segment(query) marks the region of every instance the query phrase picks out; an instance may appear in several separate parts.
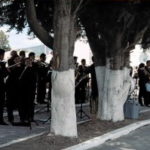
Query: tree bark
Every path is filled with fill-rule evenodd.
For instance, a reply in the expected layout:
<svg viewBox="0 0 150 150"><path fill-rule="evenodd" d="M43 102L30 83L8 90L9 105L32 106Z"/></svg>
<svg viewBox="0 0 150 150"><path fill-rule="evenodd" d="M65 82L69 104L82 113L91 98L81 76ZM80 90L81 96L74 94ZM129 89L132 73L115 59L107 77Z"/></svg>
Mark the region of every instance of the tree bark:
<svg viewBox="0 0 150 150"><path fill-rule="evenodd" d="M51 132L55 134L55 135L59 135L69 137L76 137L77 135L76 116L75 109L74 90L75 90L74 85L74 70L72 69L69 70L60 72L57 71L53 72L52 77L52 105L51 103L52 109L51 130Z"/></svg>
<svg viewBox="0 0 150 150"><path fill-rule="evenodd" d="M123 106L126 100L129 93L130 83L129 69L125 67L122 69L115 69L118 68L118 63L117 66L114 66L117 60L116 59L120 60L119 56L116 57L114 57L114 60L107 58L106 65L107 66L97 66L96 68L96 72L98 84L99 99L98 108L98 112L97 117L102 120L109 120L114 122L124 120L124 117Z"/></svg>
<svg viewBox="0 0 150 150"><path fill-rule="evenodd" d="M74 94L75 88L75 81L73 65L73 55L74 43L75 37L74 39L75 33L74 26L75 22L71 13L71 0L56 0L55 3L54 25L54 70L52 74L52 111L51 128L51 132L57 135L65 136L70 137L76 137L77 135L76 113L75 112L75 98Z"/></svg>

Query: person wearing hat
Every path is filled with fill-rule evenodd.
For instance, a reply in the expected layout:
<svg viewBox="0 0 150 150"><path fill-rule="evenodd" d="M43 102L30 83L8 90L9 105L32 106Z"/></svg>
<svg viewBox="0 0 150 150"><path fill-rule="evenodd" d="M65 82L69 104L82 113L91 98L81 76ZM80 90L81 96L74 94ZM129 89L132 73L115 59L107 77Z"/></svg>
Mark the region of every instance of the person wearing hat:
<svg viewBox="0 0 150 150"><path fill-rule="evenodd" d="M8 124L4 122L3 113L4 106L5 100L5 84L4 80L7 75L7 70L5 66L5 63L3 62L5 51L2 49L0 49L0 125L6 125Z"/></svg>

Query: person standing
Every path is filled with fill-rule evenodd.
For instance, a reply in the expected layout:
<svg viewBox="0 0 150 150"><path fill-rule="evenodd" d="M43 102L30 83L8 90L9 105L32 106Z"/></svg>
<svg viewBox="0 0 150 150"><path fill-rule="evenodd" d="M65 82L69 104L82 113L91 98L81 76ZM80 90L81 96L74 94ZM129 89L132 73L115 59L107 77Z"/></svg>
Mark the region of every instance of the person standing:
<svg viewBox="0 0 150 150"><path fill-rule="evenodd" d="M90 103L91 111L90 109L91 113L95 113L96 115L98 108L98 90L96 76L95 68L94 57L92 57L93 64L92 65L88 67L87 72L91 74L91 94Z"/></svg>
<svg viewBox="0 0 150 150"><path fill-rule="evenodd" d="M74 57L74 62L75 74L75 78L77 76L78 70L78 62L77 61L78 57L74 56L73 59Z"/></svg>
<svg viewBox="0 0 150 150"><path fill-rule="evenodd" d="M144 99L145 102L146 90L145 84L146 82L146 78L144 70L145 68L145 64L143 63L142 62L139 66L138 70L139 84L139 98L138 96L139 104L142 106L144 106L142 99Z"/></svg>
<svg viewBox="0 0 150 150"><path fill-rule="evenodd" d="M48 111L51 103L51 97L52 83L51 79L53 68L53 57L50 61L48 68L47 78L46 82L47 80L48 88L48 104L47 102L48 109Z"/></svg>
<svg viewBox="0 0 150 150"><path fill-rule="evenodd" d="M81 60L81 65L79 66L78 71L76 78L76 103L84 103L86 99L86 89L89 78L88 77L87 69L86 64L86 60L84 59Z"/></svg>
<svg viewBox="0 0 150 150"><path fill-rule="evenodd" d="M13 60L15 64L14 65L14 66L10 68L8 66L9 70L9 74L8 77L6 81L6 99L7 97L6 101L7 107L8 121L13 124L14 122L14 118L13 111L17 109L18 109L19 93L19 77L22 71L21 63L20 61L20 57L17 55L16 55Z"/></svg>
<svg viewBox="0 0 150 150"><path fill-rule="evenodd" d="M5 63L3 62L5 51L2 49L0 49L0 125L6 125L8 124L4 122L3 113L4 106L5 102L5 84L4 80L7 75L7 70L5 66Z"/></svg>
<svg viewBox="0 0 150 150"><path fill-rule="evenodd" d="M146 106L150 106L150 91L149 87L150 81L150 61L149 59L146 63L146 66L144 71L145 73L146 78L145 81L146 90L146 94L144 102Z"/></svg>
<svg viewBox="0 0 150 150"><path fill-rule="evenodd" d="M20 51L19 56L20 56L21 64L23 67L25 64L25 59L26 55L25 57L25 51Z"/></svg>
<svg viewBox="0 0 150 150"><path fill-rule="evenodd" d="M17 55L17 53L14 49L13 52L12 50L10 54L11 56L9 60L8 58L8 66L14 65L15 64L14 59Z"/></svg>
<svg viewBox="0 0 150 150"><path fill-rule="evenodd" d="M46 90L47 77L48 71L48 66L45 62L46 58L46 56L43 52L40 56L40 60L38 64L38 71L37 86L37 102L41 104L45 104L47 102L43 101L45 100Z"/></svg>
<svg viewBox="0 0 150 150"><path fill-rule="evenodd" d="M33 65L33 63L31 59L30 58L26 58L25 61L25 66L20 76L19 77L19 91L20 95L19 108L20 121L23 123L28 123L32 121L34 121L34 103L35 95L36 79L35 81L36 74L35 76L36 71Z"/></svg>

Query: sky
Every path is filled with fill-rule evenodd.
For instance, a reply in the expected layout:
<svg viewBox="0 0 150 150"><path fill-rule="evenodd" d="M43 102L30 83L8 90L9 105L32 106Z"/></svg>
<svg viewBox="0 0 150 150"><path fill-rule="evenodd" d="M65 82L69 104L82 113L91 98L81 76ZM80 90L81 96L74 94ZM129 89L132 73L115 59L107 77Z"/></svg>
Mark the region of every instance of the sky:
<svg viewBox="0 0 150 150"><path fill-rule="evenodd" d="M4 26L0 28L0 30L6 31L4 32L9 36L8 41L9 39L9 43L12 49L18 49L30 47L40 45L42 44L37 38L31 39L31 37L27 35L27 29L23 29L25 30L21 33L17 34L17 31L16 30L12 30L9 32L7 32L9 28L8 26Z"/></svg>
<svg viewBox="0 0 150 150"><path fill-rule="evenodd" d="M27 29L25 28L22 33L20 33L18 34L16 30L12 30L8 32L7 32L9 28L8 26L2 26L4 27L0 27L0 30L2 30L9 36L8 41L9 39L9 43L11 47L11 49L15 50L16 49L26 48L36 46L44 44L37 38L32 39L28 34L27 36ZM74 56L77 56L78 57L78 61L80 64L81 59L85 59L87 60L87 64L91 64L91 60L92 54L90 49L89 44L82 41L80 41L78 40L75 44L75 49Z"/></svg>

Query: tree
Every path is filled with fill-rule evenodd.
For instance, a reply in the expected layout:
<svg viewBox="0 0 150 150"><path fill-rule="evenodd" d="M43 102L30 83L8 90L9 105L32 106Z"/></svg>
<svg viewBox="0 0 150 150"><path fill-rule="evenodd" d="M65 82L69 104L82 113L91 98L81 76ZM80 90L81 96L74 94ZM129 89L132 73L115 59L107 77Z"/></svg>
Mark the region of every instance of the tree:
<svg viewBox="0 0 150 150"><path fill-rule="evenodd" d="M118 121L124 119L123 110L123 105L127 97L130 84L129 81L129 56L130 50L134 48L135 44L140 41L147 46L149 34L148 30L149 28L149 5L139 0L126 0L126 2L114 2L114 0L91 0L87 1L63 0L65 1L57 0L56 1L50 0L43 0L27 1L28 5L26 5L25 0L21 0L0 2L1 9L0 10L1 17L0 24L9 24L12 28L16 28L19 32L29 23L30 28L29 32L31 31L46 45L54 49L55 67L55 71L53 75L54 82L53 85L53 99L57 101L61 98L61 102L65 102L70 97L71 101L74 101L74 88L72 68L72 50L74 38L72 38L75 32L72 27L75 26L76 20L77 17L77 22L81 29L86 31L89 43L95 57L96 69L99 92L99 102L98 119ZM52 103L52 131L57 134L66 135L70 130L66 131L68 127L67 124L70 119L70 112L73 116L74 110L67 112L71 104L66 106L60 102L57 108L58 103ZM67 75L70 78L66 79L68 85L59 81L63 77ZM64 87L69 86L72 91L58 87L58 82ZM62 123L66 125L64 133L60 126ZM62 113L65 108L66 118L61 118L63 113ZM78 11L81 5L82 3L82 10ZM72 126L76 120L72 121ZM57 116L53 117L53 116L53 115L59 114ZM54 41L53 39L52 34L54 34ZM61 38L63 34L65 38ZM26 14L26 7L28 13ZM29 5L31 3L35 5ZM70 83L68 79L71 79ZM71 108L74 108L73 104ZM53 45L53 40L54 42L54 48Z"/></svg>
<svg viewBox="0 0 150 150"><path fill-rule="evenodd" d="M10 45L9 44L8 37L1 29L0 31L0 48L5 50L7 50L5 51L10 50Z"/></svg>
<svg viewBox="0 0 150 150"><path fill-rule="evenodd" d="M53 49L54 53L54 70L52 74L52 113L51 126L51 130L55 135L59 135L72 137L77 136L76 114L75 111L74 88L75 88L74 77L73 59L74 43L76 35L75 29L76 21L76 15L82 3L82 0L76 0L78 1L70 0L54 0L56 1L50 0L21 0L11 1L7 0L9 1L0 2L1 10L0 8L1 20L1 24L8 24L11 28L15 28L19 31L21 31L26 27L28 21L29 27L29 33L33 32L44 44ZM54 39L52 35L52 34L54 34Z"/></svg>
<svg viewBox="0 0 150 150"><path fill-rule="evenodd" d="M123 106L126 100L129 93L130 84L129 69L129 54L131 50L135 47L135 45L141 41L143 41L143 47L145 43L145 47L148 46L150 39L149 41L148 35L150 35L149 28L150 24L150 7L149 3L138 1L116 2L112 1L106 2L102 0L100 1L95 0L90 3L85 9L83 14L80 14L80 18L82 23L85 28L89 43L92 50L95 58L97 79L98 83L99 95L98 118L105 120L119 121L124 119Z"/></svg>

